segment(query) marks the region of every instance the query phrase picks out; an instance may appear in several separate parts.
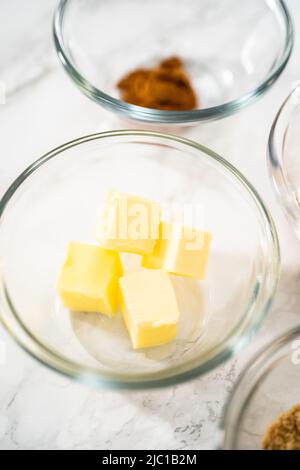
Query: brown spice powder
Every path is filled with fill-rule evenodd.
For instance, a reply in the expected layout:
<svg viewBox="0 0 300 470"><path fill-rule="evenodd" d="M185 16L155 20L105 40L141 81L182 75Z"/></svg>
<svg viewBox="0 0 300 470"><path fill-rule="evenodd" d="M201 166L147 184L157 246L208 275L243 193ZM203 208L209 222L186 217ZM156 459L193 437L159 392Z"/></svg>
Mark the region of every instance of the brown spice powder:
<svg viewBox="0 0 300 470"><path fill-rule="evenodd" d="M172 57L162 61L158 66L151 69L138 69L130 73L120 80L117 85L120 91L123 101L136 105L155 109L176 111L191 110L197 107L197 99L189 78L180 59L176 57Z"/></svg>
<svg viewBox="0 0 300 470"><path fill-rule="evenodd" d="M281 414L276 421L271 424L267 430L263 438L262 444L264 450L300 450L300 405L297 405L292 408L286 412Z"/></svg>

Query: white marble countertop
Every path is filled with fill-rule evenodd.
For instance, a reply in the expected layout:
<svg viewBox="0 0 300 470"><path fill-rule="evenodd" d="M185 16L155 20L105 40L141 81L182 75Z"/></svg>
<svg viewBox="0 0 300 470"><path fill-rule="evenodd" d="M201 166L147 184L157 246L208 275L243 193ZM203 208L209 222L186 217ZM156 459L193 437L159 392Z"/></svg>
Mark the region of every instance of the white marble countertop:
<svg viewBox="0 0 300 470"><path fill-rule="evenodd" d="M297 257L300 247L275 200L267 174L266 161L266 146L269 129L276 112L295 81L300 78L299 43L297 39L293 57L286 71L272 90L256 104L240 114L222 121L193 128L187 131L187 136L212 148L224 156L240 169L256 187L271 210L278 228L282 251L282 279L272 310L257 336L238 357L206 376L186 384L161 390L137 392L91 390L47 370L21 351L4 330L0 327L0 449L212 449L224 404L243 365L256 350L275 336L300 322L300 264ZM56 0L11 1L1 3L2 29L0 79L6 86L6 104L0 105L0 194L24 167L48 150L68 140L86 134L120 127L120 122L113 116L102 110L80 93L69 80L58 61L53 48L51 33L52 14ZM300 26L300 0L287 0L297 26Z"/></svg>

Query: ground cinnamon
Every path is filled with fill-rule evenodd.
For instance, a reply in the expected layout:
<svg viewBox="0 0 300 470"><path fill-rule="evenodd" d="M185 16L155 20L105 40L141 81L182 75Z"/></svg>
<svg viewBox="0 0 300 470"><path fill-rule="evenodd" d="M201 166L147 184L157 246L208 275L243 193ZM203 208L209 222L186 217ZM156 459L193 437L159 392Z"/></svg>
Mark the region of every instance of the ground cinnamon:
<svg viewBox="0 0 300 470"><path fill-rule="evenodd" d="M262 442L264 450L300 450L300 405L296 405L291 409L284 413L279 416L276 421L271 424L267 430L263 438L263 442Z"/></svg>
<svg viewBox="0 0 300 470"><path fill-rule="evenodd" d="M172 57L160 62L158 66L151 69L140 68L130 73L118 82L117 86L121 92L122 100L135 105L162 110L178 111L191 110L197 107L197 99L189 77L184 68L182 61L176 57Z"/></svg>

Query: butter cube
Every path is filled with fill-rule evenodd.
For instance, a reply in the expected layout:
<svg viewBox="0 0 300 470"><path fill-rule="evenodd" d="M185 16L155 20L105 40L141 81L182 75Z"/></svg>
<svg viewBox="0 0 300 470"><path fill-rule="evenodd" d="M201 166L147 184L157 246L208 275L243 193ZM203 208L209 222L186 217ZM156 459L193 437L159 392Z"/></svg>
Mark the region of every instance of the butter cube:
<svg viewBox="0 0 300 470"><path fill-rule="evenodd" d="M134 349L153 347L165 344L175 339L177 331L177 326L179 319L179 311L173 287L170 279L164 271L158 270L147 270L128 274L119 279L120 289L120 303L123 317L131 338Z"/></svg>
<svg viewBox="0 0 300 470"><path fill-rule="evenodd" d="M168 272L173 274L197 279L201 280L205 279L207 265L208 261L209 251L212 235L207 232L202 232L195 229L183 227L184 226L175 226L173 229L171 238L169 240L163 264L163 268Z"/></svg>
<svg viewBox="0 0 300 470"><path fill-rule="evenodd" d="M161 221L159 229L159 237L152 253L142 258L142 266L149 269L162 269L170 273L181 276L203 280L205 277L211 239L211 233L199 231L195 229L185 227L179 224L173 224Z"/></svg>
<svg viewBox="0 0 300 470"><path fill-rule="evenodd" d="M160 213L160 204L142 198L122 193L112 192L107 193L105 200L104 214L103 213L96 229L96 239L104 248L116 251L134 253L142 255L150 254L153 250L158 236Z"/></svg>
<svg viewBox="0 0 300 470"><path fill-rule="evenodd" d="M153 252L149 255L145 255L142 259L142 264L141 262L142 267L150 269L162 269L163 267L166 254L168 246L169 240L171 236L172 224L162 221L159 226L159 237L155 244Z"/></svg>
<svg viewBox="0 0 300 470"><path fill-rule="evenodd" d="M72 242L68 248L67 255L59 276L58 285L58 292L64 306L70 310L79 311L101 313L112 317L116 311L116 305L118 293L118 280L123 275L119 254L111 251L106 250L98 246Z"/></svg>

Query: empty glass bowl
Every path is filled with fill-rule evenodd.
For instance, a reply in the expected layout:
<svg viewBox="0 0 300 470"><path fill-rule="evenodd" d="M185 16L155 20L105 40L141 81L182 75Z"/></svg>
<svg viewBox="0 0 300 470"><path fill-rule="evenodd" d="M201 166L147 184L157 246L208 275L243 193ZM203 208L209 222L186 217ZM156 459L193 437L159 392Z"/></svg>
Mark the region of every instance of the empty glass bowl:
<svg viewBox="0 0 300 470"><path fill-rule="evenodd" d="M296 405L300 404L299 390L300 374L300 327L292 330L274 341L257 355L245 369L236 385L225 410L222 431L224 435L223 448L229 450L257 450L262 449L262 439L269 425L276 420L279 415Z"/></svg>
<svg viewBox="0 0 300 470"><path fill-rule="evenodd" d="M131 131L116 131L84 137L64 145L50 152L29 167L13 184L0 202L0 302L1 320L16 340L31 354L50 367L81 381L85 381L98 385L137 387L159 386L179 382L209 371L227 359L249 340L261 323L269 308L277 285L279 270L279 251L276 231L270 216L256 192L235 168L207 148L188 140L159 133ZM56 281L69 241L92 240L98 215L106 191L110 189L134 194L161 202L164 206L194 209L202 213L197 227L212 231L213 238L206 280L202 282L178 277L172 278L182 315L176 341L164 346L134 352L120 314L112 319L99 314L71 313L60 305L56 292ZM140 256L124 255L125 269L140 269Z"/></svg>
<svg viewBox="0 0 300 470"><path fill-rule="evenodd" d="M277 197L299 238L300 238L300 85L298 85L287 98L276 117L270 133L268 150L268 161L271 178Z"/></svg>
<svg viewBox="0 0 300 470"><path fill-rule="evenodd" d="M70 76L82 92L102 106L127 118L152 123L189 123L217 119L232 114L252 102L272 86L286 66L293 47L294 37L292 22L284 2L280 0L188 0L180 2L169 0L61 0L56 11L54 22L54 39L59 58ZM183 59L198 96L199 108L191 111L163 111L135 106L121 101L116 84L127 73L137 68L156 65L160 60L175 55Z"/></svg>

